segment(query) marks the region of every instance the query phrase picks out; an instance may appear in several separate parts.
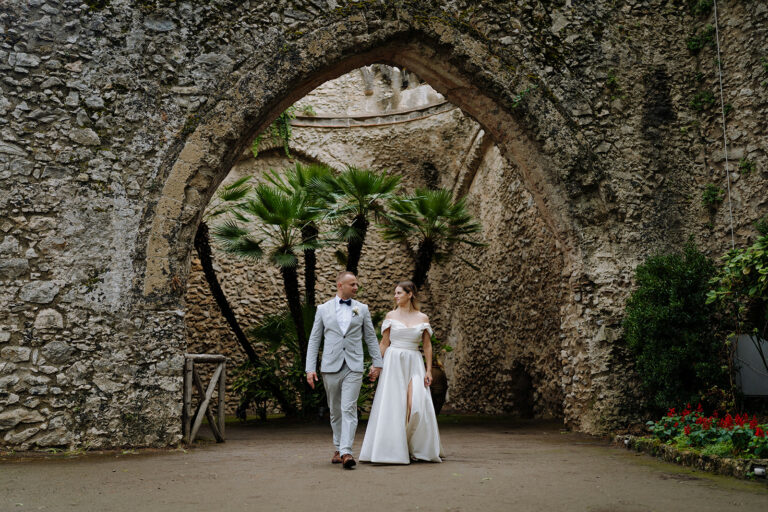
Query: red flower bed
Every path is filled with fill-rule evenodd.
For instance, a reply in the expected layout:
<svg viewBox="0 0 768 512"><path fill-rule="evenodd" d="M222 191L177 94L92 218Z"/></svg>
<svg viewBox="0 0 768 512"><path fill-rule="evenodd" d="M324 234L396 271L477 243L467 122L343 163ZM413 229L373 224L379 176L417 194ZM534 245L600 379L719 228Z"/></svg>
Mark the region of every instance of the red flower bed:
<svg viewBox="0 0 768 512"><path fill-rule="evenodd" d="M722 419L716 410L710 417L705 415L700 403L694 411L688 403L683 410L678 413L675 408L671 408L663 418L656 422L650 420L647 424L652 435L664 442L676 442L696 448L703 448L730 443L732 454L738 456L768 457L768 438L766 434L767 424L760 425L754 414L751 419L747 414L737 414L733 416L728 412Z"/></svg>

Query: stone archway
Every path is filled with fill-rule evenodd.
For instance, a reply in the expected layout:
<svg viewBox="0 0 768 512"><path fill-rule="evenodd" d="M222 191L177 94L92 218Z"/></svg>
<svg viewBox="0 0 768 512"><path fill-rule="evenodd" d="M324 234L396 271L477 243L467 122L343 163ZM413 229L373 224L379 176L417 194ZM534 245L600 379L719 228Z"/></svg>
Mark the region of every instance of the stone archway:
<svg viewBox="0 0 768 512"><path fill-rule="evenodd" d="M430 44L426 35L415 36L409 33L386 34L370 49L361 52L357 43L348 49L348 55L336 45L336 60L327 57L323 64L307 63L306 68L292 69L293 75L285 82L300 84L289 90L285 84L285 96L280 98L276 92L273 105L264 100L264 92L249 75L259 70L245 71L243 78L223 95L228 99L217 104L186 141L163 186L149 235L143 292L146 297L155 297L174 287L174 279L183 284L185 277L189 233L193 233L200 213L242 149L274 116L320 83L364 64L382 62L406 67L422 77L449 100L477 120L496 142L507 159L514 162L566 257L565 276L578 276L583 264L580 247L574 234L575 222L567 192L559 181L564 170L575 172L591 161L589 149L578 143L580 137L544 94L532 95L530 108L516 112L513 93L533 87L536 83L527 78L518 78L512 87L491 97L468 71L456 65L462 52L470 51L472 63L481 62L495 67L500 81L513 80L514 76L506 76L493 56L464 40L457 46ZM576 309L564 306L562 326L571 328L577 321L582 331L577 337L572 331L560 348L568 355L563 358L563 366L570 366L571 377L554 386L563 388L562 394L572 397L564 404L567 420L578 427L593 429L590 415L584 410L583 395L593 393L588 379L591 360L569 365L579 353L584 357L583 321L567 317ZM306 42L307 52L311 52L320 37L316 35ZM584 375L575 387L570 379L578 373Z"/></svg>

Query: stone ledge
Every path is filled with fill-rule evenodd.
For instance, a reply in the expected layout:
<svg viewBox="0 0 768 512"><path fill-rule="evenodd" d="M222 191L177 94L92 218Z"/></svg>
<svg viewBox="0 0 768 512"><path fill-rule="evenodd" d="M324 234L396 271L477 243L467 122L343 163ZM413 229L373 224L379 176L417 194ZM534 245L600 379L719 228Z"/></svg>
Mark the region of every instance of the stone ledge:
<svg viewBox="0 0 768 512"><path fill-rule="evenodd" d="M765 477L752 477L755 467L768 467L768 459L746 459L726 458L713 455L703 455L690 451L682 451L672 446L663 443L659 440L630 435L616 435L614 439L614 443L629 449L655 456L665 461L674 463L721 475L732 476L743 479L757 479L768 483Z"/></svg>

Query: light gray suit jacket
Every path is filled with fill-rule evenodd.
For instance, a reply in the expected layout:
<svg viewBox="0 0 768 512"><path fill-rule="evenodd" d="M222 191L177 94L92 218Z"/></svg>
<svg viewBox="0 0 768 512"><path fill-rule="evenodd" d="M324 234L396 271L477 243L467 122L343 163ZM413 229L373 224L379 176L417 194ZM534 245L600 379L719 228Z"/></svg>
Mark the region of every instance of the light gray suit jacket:
<svg viewBox="0 0 768 512"><path fill-rule="evenodd" d="M323 337L323 352L321 364L321 372L332 373L339 371L345 361L350 370L360 372L364 370L362 342L364 338L375 367L382 367L383 363L378 343L368 306L353 299L351 305L353 312L350 324L346 332L342 332L337 319L335 302L339 297L335 297L325 303L318 306L308 344L306 368L306 372L315 372L320 344ZM355 309L358 313L354 314Z"/></svg>

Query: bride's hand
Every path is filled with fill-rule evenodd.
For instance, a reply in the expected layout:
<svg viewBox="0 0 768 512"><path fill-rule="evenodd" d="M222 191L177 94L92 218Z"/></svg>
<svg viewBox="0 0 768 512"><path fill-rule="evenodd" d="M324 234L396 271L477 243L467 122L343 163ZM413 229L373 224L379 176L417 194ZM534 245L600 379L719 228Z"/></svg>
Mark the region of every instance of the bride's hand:
<svg viewBox="0 0 768 512"><path fill-rule="evenodd" d="M425 387L429 387L431 385L433 378L432 380L432 375L431 370L426 372L424 380L425 386Z"/></svg>

